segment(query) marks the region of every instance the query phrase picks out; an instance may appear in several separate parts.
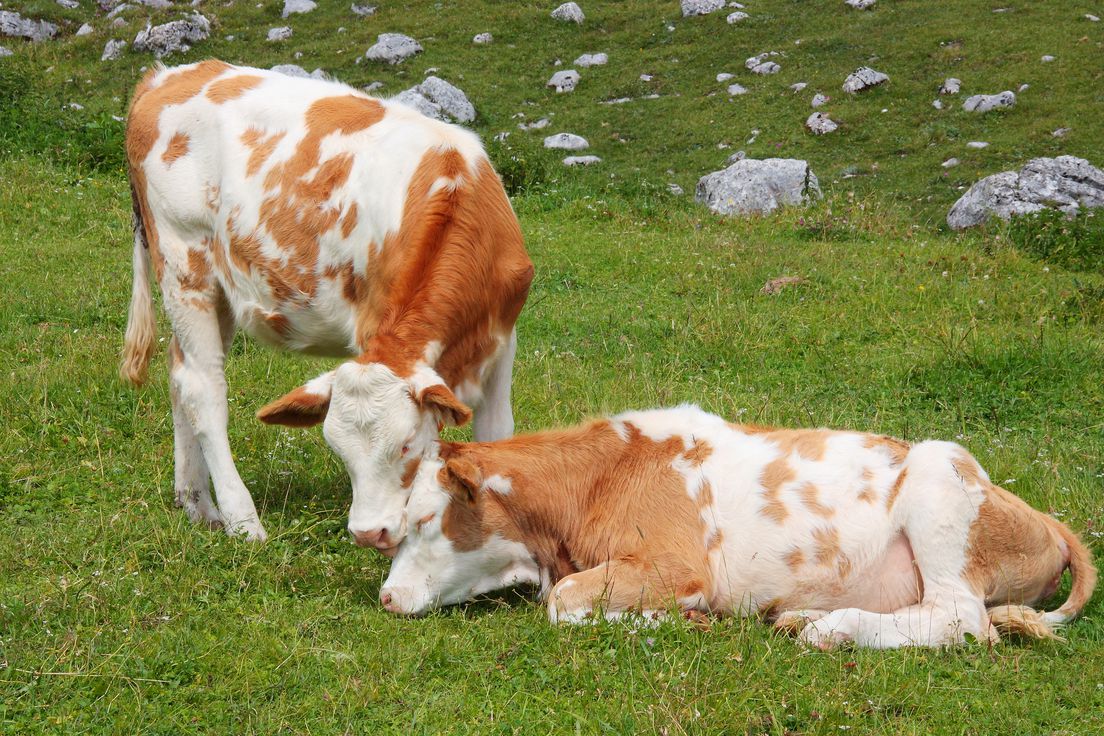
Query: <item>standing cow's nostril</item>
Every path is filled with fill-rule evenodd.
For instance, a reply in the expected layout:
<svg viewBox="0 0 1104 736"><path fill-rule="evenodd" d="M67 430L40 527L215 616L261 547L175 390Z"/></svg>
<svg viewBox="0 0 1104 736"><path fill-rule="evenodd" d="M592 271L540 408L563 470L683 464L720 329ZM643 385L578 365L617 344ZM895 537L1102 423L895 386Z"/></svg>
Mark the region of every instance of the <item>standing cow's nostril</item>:
<svg viewBox="0 0 1104 736"><path fill-rule="evenodd" d="M372 547L383 550L394 547L395 545L389 532L386 528L381 528L372 530L360 531L350 530L356 545L362 547Z"/></svg>
<svg viewBox="0 0 1104 736"><path fill-rule="evenodd" d="M390 593L381 593L380 599L382 606L389 606L392 602L392 597Z"/></svg>

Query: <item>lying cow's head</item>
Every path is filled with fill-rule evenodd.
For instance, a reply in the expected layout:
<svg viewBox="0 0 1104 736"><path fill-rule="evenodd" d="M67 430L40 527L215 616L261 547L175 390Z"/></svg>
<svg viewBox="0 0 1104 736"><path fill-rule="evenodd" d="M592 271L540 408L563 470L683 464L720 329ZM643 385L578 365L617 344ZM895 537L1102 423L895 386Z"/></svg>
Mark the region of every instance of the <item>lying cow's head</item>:
<svg viewBox="0 0 1104 736"><path fill-rule="evenodd" d="M415 473L425 451L437 438L442 425L461 426L471 418L471 412L430 368L420 368L412 377L402 379L384 364L350 361L296 389L258 411L258 418L265 423L304 427L324 422L324 439L345 463L353 487L348 527L358 545L375 547L386 553L392 552L407 531L404 510Z"/></svg>
<svg viewBox="0 0 1104 736"><path fill-rule="evenodd" d="M468 459L456 456L444 462L431 451L419 468L407 508L410 528L398 550L380 594L381 604L390 612L419 616L436 607L462 602L482 593L524 582L536 582L539 576L536 564L524 544L506 539L500 533L506 521L502 509L483 487L484 483L480 466Z"/></svg>

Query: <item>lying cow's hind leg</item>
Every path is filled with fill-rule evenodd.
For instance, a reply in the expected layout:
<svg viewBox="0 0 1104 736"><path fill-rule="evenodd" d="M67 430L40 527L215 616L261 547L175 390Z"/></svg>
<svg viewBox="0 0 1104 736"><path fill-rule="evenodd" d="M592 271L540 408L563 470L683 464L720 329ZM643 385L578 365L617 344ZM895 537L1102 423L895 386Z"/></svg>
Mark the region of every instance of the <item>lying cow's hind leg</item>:
<svg viewBox="0 0 1104 736"><path fill-rule="evenodd" d="M484 385L484 396L481 405L476 409L473 424L473 439L478 442L489 442L512 437L514 432L514 421L512 413L511 396L512 367L516 352L516 330L512 330L508 342L497 359Z"/></svg>
<svg viewBox="0 0 1104 736"><path fill-rule="evenodd" d="M252 540L264 540L267 535L259 520L253 500L236 469L230 449L227 431L228 421L227 391L224 370L227 336L219 299L194 296L184 299L171 284L162 284L162 291L166 308L169 313L180 350L180 361L175 365L170 379L182 410L193 430L212 480L218 504L219 519L229 535L241 534Z"/></svg>

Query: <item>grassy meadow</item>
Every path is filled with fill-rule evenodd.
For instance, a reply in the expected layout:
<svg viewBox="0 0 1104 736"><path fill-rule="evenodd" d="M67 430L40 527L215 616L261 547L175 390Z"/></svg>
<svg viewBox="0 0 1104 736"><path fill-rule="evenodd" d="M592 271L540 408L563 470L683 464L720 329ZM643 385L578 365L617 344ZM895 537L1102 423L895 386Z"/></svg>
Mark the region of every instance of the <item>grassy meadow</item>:
<svg viewBox="0 0 1104 736"><path fill-rule="evenodd" d="M579 421L597 413L691 401L732 418L769 424L874 430L910 439L953 438L971 449L997 482L1066 522L1104 556L1104 230L1096 217L947 233L942 219L965 185L1036 156L1070 153L1104 166L1100 49L1104 27L1081 17L1096 8L1034 2L994 15L995 3L886 0L862 14L837 1L750 0L745 22L730 28L721 14L682 20L675 1L584 2L584 26L559 25L546 16L558 2L383 2L375 17L357 18L340 2L282 21L279 2L202 3L213 37L170 63L213 57L262 66L292 61L359 86L378 79L390 95L416 83L430 67L468 92L480 115L473 127L488 141L501 130L512 135L488 146L509 187L538 276L520 321L514 392L519 432ZM412 733L1087 734L1104 732L1104 594L1098 594L1062 642L1007 642L945 650L809 652L756 621L715 618L707 631L678 620L642 631L622 624L553 629L533 591L506 591L414 621L393 617L376 602L389 561L347 540L348 479L319 432L261 426L255 409L334 363L274 352L238 336L229 361L232 448L271 538L256 546L191 526L172 502L172 430L163 354L156 357L149 387L132 391L115 375L130 289L130 199L123 165L121 116L147 54L100 63L103 44L180 12L130 9L126 28L112 32L99 14L91 36L71 36L90 12L29 0L4 7L70 24L53 43L0 42L16 52L0 68L0 733ZM763 218L724 221L666 189L669 182L687 189L740 148L751 157L806 157L820 178L825 201ZM944 77L959 76L966 95L1029 86L1012 110L980 116L930 105ZM353 61L385 30L415 35L426 52L394 68ZM555 131L583 134L602 164L567 170L539 142ZM558 96L542 84L582 52L609 52L610 65L586 70L576 92ZM864 63L891 75L891 84L852 99L838 89L847 73ZM839 132L814 138L801 127L814 91L826 92ZM784 51L781 74L760 78L743 70L743 59L767 50ZM730 100L714 76L726 70L750 93ZM806 280L771 297L760 288L779 275ZM267 28L287 24L296 32L290 42L267 43ZM547 115L550 128L525 134L515 124ZM603 106L602 99L653 94L660 98ZM481 30L496 36L490 47L470 44Z"/></svg>

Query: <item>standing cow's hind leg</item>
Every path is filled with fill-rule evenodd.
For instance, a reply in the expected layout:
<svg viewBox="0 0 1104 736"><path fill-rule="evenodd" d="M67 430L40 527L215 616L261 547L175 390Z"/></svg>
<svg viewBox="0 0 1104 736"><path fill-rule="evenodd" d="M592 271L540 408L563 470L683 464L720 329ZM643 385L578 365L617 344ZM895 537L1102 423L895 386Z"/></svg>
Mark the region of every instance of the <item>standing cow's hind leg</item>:
<svg viewBox="0 0 1104 736"><path fill-rule="evenodd" d="M212 528L222 527L222 521L211 499L208 469L191 423L186 414L172 376L177 366L183 362L183 355L174 335L170 342L168 353L169 383L174 431L174 485L176 506L184 508L189 519L194 523L203 523Z"/></svg>

